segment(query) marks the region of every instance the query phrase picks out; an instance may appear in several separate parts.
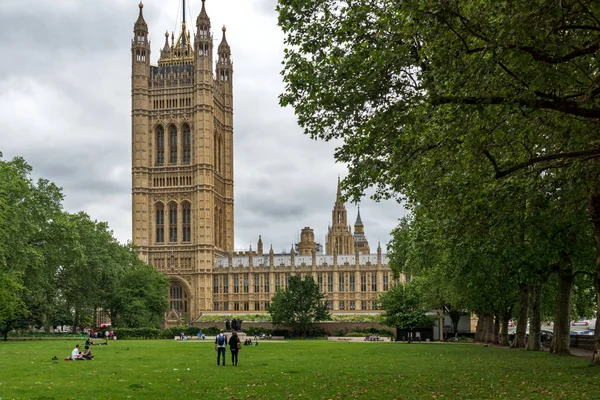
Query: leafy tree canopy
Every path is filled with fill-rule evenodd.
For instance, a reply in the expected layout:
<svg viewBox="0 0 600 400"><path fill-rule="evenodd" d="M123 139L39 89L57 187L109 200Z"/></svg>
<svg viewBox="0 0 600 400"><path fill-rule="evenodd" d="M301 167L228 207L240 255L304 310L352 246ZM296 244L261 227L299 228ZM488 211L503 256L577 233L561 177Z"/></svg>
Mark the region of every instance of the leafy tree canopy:
<svg viewBox="0 0 600 400"><path fill-rule="evenodd" d="M319 288L312 277L308 276L303 279L297 276L291 276L286 290L279 290L273 297L268 308L270 314L274 325L294 327L306 332L314 322L326 320L330 317L324 296L319 292Z"/></svg>
<svg viewBox="0 0 600 400"><path fill-rule="evenodd" d="M385 311L381 316L381 320L385 325L409 330L417 328L428 328L434 326L436 316L427 315L428 309L421 300L421 295L416 285L412 282L407 284L400 283L391 288L388 292L381 294L379 300L381 306Z"/></svg>

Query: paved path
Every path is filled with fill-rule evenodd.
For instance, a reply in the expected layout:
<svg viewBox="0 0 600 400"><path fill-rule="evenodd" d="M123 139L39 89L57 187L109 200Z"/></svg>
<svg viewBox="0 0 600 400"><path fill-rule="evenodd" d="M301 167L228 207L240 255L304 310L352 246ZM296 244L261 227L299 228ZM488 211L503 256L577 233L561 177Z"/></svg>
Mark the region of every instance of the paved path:
<svg viewBox="0 0 600 400"><path fill-rule="evenodd" d="M573 356L579 357L586 358L591 360L593 355L593 351L591 350L576 348L571 347L571 352Z"/></svg>

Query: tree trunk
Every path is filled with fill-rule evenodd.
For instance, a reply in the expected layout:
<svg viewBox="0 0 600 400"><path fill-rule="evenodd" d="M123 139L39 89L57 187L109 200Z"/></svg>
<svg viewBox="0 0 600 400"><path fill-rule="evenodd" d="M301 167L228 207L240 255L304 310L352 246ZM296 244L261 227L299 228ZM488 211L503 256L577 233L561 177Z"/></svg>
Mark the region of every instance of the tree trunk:
<svg viewBox="0 0 600 400"><path fill-rule="evenodd" d="M76 333L77 331L77 327L78 317L79 315L77 310L76 309L74 316L72 328L72 333Z"/></svg>
<svg viewBox="0 0 600 400"><path fill-rule="evenodd" d="M565 253L561 252L560 256L558 278L558 289L554 322L554 329L551 348L551 353L559 354L570 355L570 317L571 301L573 281L573 266L571 261ZM530 334L530 341L532 339Z"/></svg>
<svg viewBox="0 0 600 400"><path fill-rule="evenodd" d="M500 319L498 316L494 319L493 320L493 337L492 342L495 344L500 344Z"/></svg>
<svg viewBox="0 0 600 400"><path fill-rule="evenodd" d="M516 332L515 339L511 347L520 348L526 348L526 337L528 317L529 299L529 285L522 283L520 286L520 303L519 314L516 327Z"/></svg>
<svg viewBox="0 0 600 400"><path fill-rule="evenodd" d="M530 312L530 317L529 340L527 345L527 349L536 351L543 350L540 343L541 333L541 291L542 287L540 283L537 282L531 285L530 302L531 307Z"/></svg>
<svg viewBox="0 0 600 400"><path fill-rule="evenodd" d="M454 334L458 332L458 326L460 319L462 313L459 311L453 310L449 312L450 319L451 318L453 329L452 333Z"/></svg>
<svg viewBox="0 0 600 400"><path fill-rule="evenodd" d="M499 322L500 331L499 340L499 344L502 346L508 346L510 345L509 341L508 332L508 316L504 315L500 317Z"/></svg>
<svg viewBox="0 0 600 400"><path fill-rule="evenodd" d="M589 210L593 224L596 247L596 267L594 277L594 284L596 292L596 319L594 339L594 347L592 359L592 363L599 365L600 363L600 184L596 183L595 191L591 198L590 203Z"/></svg>
<svg viewBox="0 0 600 400"><path fill-rule="evenodd" d="M478 317L475 334L474 339L474 341L478 342L482 342L483 330L483 319L484 317L480 314L479 313Z"/></svg>
<svg viewBox="0 0 600 400"><path fill-rule="evenodd" d="M481 342L486 343L490 343L494 342L494 320L492 316L483 314L480 314L479 317L476 330L475 340Z"/></svg>

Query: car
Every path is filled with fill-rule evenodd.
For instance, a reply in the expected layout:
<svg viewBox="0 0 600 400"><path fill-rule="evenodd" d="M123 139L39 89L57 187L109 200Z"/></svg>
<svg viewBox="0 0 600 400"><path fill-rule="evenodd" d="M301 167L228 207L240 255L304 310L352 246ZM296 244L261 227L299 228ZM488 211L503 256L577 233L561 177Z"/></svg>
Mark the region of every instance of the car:
<svg viewBox="0 0 600 400"><path fill-rule="evenodd" d="M585 329L581 330L571 330L570 333L571 335L584 336L593 336L595 331L594 329Z"/></svg>
<svg viewBox="0 0 600 400"><path fill-rule="evenodd" d="M590 322L587 320L579 320L577 321L572 321L571 324L573 326L589 326Z"/></svg>

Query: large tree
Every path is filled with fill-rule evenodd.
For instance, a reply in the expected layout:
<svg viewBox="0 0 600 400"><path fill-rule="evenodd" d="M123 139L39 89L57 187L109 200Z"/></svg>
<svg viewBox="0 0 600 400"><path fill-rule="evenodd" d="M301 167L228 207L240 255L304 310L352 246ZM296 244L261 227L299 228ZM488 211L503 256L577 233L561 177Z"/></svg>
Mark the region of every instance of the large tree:
<svg viewBox="0 0 600 400"><path fill-rule="evenodd" d="M18 323L26 323L31 311L27 300L32 291L27 285L31 281L28 277L43 275L44 260L48 251L47 241L51 237L53 221L60 218L62 195L60 189L46 180L40 179L35 183L31 177L31 167L20 157L9 161L3 160L0 152L0 332L5 336Z"/></svg>
<svg viewBox="0 0 600 400"><path fill-rule="evenodd" d="M600 118L600 84L597 59L600 52L600 4L594 1L548 0L486 2L478 0L456 2L404 0L279 0L280 25L286 35L285 70L286 91L280 101L295 108L300 123L313 138L344 140L336 152L336 159L349 164L350 174L342 185L355 197L360 197L368 186L378 187L377 196L406 196L413 205L421 202L440 181L451 179L466 180L475 175L501 179L517 175L527 176L552 175L559 169L569 171L587 194L585 199L595 231L597 255L595 278L598 312L600 317L600 183L598 122ZM600 321L598 317L594 361L600 363Z"/></svg>
<svg viewBox="0 0 600 400"><path fill-rule="evenodd" d="M410 344L412 337L412 331L417 328L429 328L434 327L436 316L427 314L428 309L422 299L422 295L417 284L414 282L407 284L400 283L394 286L387 292L380 294L379 301L381 308L385 310L380 317L383 324L401 329L407 330L411 333L408 338Z"/></svg>
<svg viewBox="0 0 600 400"><path fill-rule="evenodd" d="M324 295L320 293L319 288L312 277L308 276L303 279L297 276L291 276L286 288L278 291L271 300L268 310L271 316L274 325L283 326L288 326L301 331L307 333L312 324L329 318L330 317Z"/></svg>
<svg viewBox="0 0 600 400"><path fill-rule="evenodd" d="M166 276L151 266L143 263L133 250L132 245L125 248L129 257L128 266L116 284L106 303L113 327L135 328L150 327L160 327L165 313L168 311L168 291L169 285Z"/></svg>

